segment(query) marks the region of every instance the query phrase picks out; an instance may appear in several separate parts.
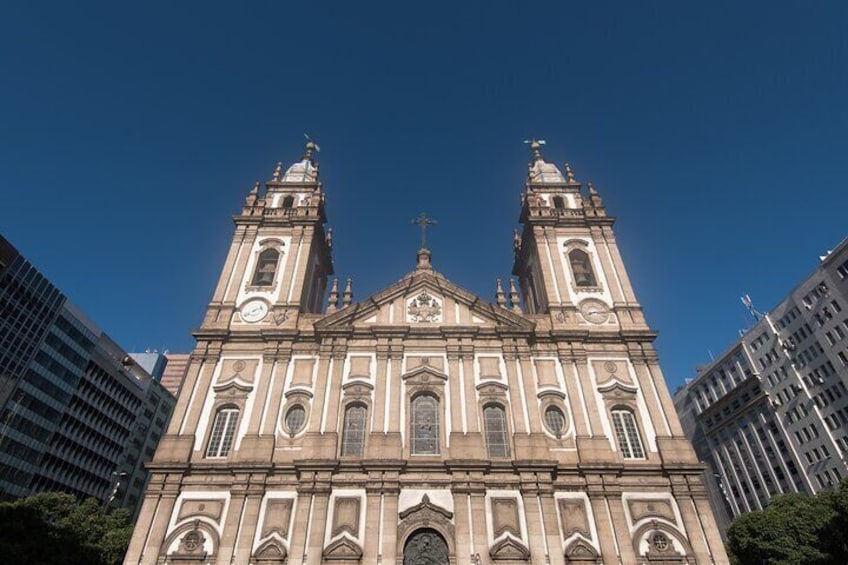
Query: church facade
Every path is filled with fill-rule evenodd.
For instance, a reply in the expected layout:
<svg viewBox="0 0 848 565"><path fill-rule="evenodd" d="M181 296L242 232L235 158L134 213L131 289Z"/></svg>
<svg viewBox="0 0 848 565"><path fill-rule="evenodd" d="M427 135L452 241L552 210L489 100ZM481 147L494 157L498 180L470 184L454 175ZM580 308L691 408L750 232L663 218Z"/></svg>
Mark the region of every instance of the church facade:
<svg viewBox="0 0 848 565"><path fill-rule="evenodd" d="M606 210L597 191L545 161L535 140L519 217L524 231L515 233L513 273L519 282L498 283L494 302L460 288L432 268L430 251L422 246L413 270L398 282L364 300L354 303L350 283L332 282L332 232L325 229L325 196L311 141L303 158L286 169L279 165L263 190L257 182L235 220L235 235L201 328L172 420L150 466L151 476L125 564L319 564L348 563L414 565L728 563L700 476L702 469L681 429L652 345L655 335L648 327L625 270Z"/></svg>

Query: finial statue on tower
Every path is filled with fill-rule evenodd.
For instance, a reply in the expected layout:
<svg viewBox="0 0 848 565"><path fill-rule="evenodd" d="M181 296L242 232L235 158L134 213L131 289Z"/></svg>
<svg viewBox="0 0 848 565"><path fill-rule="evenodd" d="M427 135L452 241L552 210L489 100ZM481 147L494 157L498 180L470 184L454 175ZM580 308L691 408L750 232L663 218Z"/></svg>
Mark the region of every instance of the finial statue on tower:
<svg viewBox="0 0 848 565"><path fill-rule="evenodd" d="M308 160L314 163L313 152L320 152L320 148L313 138L308 134L304 133L304 138L307 140L305 146L306 151L302 159Z"/></svg>
<svg viewBox="0 0 848 565"><path fill-rule="evenodd" d="M532 152L532 162L542 160L542 156L540 150L542 145L546 145L546 141L541 139L537 140L534 136L533 138L524 140L523 143L528 144Z"/></svg>
<svg viewBox="0 0 848 565"><path fill-rule="evenodd" d="M566 172L566 176L569 183L573 183L576 182L574 174L572 169L569 163L565 163L564 166Z"/></svg>

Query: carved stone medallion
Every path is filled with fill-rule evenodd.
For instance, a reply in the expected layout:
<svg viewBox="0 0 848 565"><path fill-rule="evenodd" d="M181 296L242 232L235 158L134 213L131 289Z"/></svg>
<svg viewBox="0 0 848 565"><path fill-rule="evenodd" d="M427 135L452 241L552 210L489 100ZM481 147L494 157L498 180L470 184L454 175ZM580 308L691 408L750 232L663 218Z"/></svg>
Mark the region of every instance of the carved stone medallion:
<svg viewBox="0 0 848 565"><path fill-rule="evenodd" d="M409 321L421 323L441 322L441 307L437 299L431 296L425 291L420 294L411 300L407 310Z"/></svg>

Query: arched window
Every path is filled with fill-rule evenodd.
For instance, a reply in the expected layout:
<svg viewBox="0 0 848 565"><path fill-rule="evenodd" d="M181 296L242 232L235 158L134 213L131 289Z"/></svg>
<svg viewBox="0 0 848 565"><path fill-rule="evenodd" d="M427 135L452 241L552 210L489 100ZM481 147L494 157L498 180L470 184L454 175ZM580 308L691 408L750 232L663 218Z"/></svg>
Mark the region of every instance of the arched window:
<svg viewBox="0 0 848 565"><path fill-rule="evenodd" d="M554 196L553 199L554 208L557 209L564 209L565 207L565 203L563 197L559 196Z"/></svg>
<svg viewBox="0 0 848 565"><path fill-rule="evenodd" d="M207 450L206 457L226 457L232 445L239 414L238 408L232 407L226 407L218 410L213 424L212 431Z"/></svg>
<svg viewBox="0 0 848 565"><path fill-rule="evenodd" d="M289 196L284 197L282 201L282 207L288 209L292 208L294 205L294 197L291 195L287 195Z"/></svg>
<svg viewBox="0 0 848 565"><path fill-rule="evenodd" d="M367 410L365 406L360 404L352 404L346 408L344 415L341 452L341 456L362 457L364 448Z"/></svg>
<svg viewBox="0 0 848 565"><path fill-rule="evenodd" d="M574 278L576 286L581 287L594 287L598 285L591 265L590 256L582 250L578 249L574 249L568 253L569 260Z"/></svg>
<svg viewBox="0 0 848 565"><path fill-rule="evenodd" d="M424 393L413 398L411 406L411 453L416 454L439 454L439 401L434 395Z"/></svg>
<svg viewBox="0 0 848 565"><path fill-rule="evenodd" d="M489 458L500 457L509 457L510 453L507 430L506 417L504 409L499 405L492 404L485 407L483 411L485 434Z"/></svg>
<svg viewBox="0 0 848 565"><path fill-rule="evenodd" d="M293 436L303 429L306 413L303 406L299 404L295 404L287 411L285 420L289 433Z"/></svg>
<svg viewBox="0 0 848 565"><path fill-rule="evenodd" d="M611 415L616 436L617 436L618 444L624 458L629 459L640 459L645 457L645 455L635 417L632 411L626 408L616 408L611 411Z"/></svg>
<svg viewBox="0 0 848 565"><path fill-rule="evenodd" d="M262 251L259 255L252 282L252 286L271 286L273 283L280 254L278 250L271 248Z"/></svg>
<svg viewBox="0 0 848 565"><path fill-rule="evenodd" d="M549 406L545 411L545 423L549 430L557 437L561 436L565 428L565 417L562 411L557 406Z"/></svg>

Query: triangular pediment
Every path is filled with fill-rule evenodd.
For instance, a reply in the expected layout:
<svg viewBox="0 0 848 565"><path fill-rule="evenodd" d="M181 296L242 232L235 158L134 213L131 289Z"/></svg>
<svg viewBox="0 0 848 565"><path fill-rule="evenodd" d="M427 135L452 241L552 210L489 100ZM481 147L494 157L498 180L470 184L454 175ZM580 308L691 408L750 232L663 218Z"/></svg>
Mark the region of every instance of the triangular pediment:
<svg viewBox="0 0 848 565"><path fill-rule="evenodd" d="M491 303L453 283L437 272L429 270L416 270L406 276L398 282L360 302L328 315L315 323L316 332L326 331L375 328L388 330L392 326L422 330L443 328L450 326L472 328L476 327L485 328L510 329L516 331L532 331L535 326L534 322L523 316Z"/></svg>

